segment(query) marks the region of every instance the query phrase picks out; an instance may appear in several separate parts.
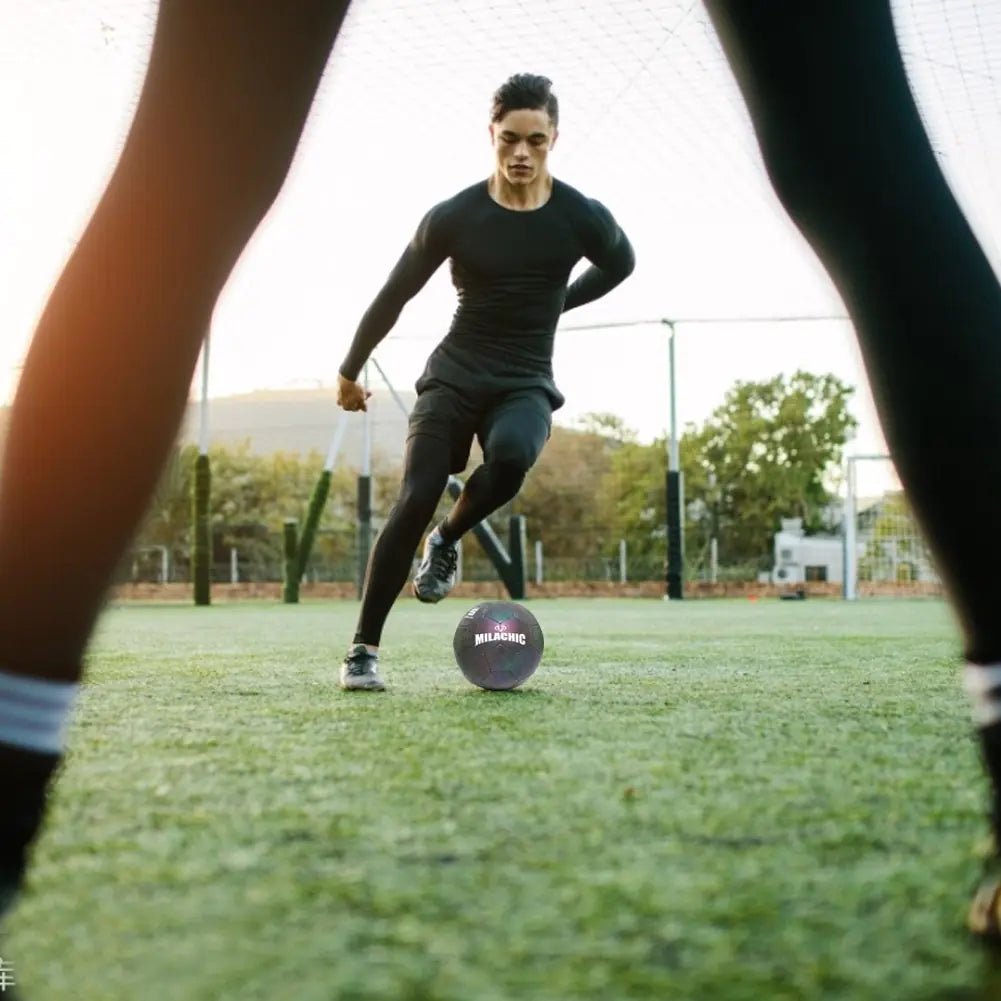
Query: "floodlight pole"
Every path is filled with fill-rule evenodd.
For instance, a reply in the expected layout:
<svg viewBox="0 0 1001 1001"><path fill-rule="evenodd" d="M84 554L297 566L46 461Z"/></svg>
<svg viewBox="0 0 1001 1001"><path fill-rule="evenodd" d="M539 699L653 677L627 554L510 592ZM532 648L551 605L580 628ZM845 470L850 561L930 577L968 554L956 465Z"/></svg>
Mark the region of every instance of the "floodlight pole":
<svg viewBox="0 0 1001 1001"><path fill-rule="evenodd" d="M677 424L675 347L676 327L674 320L662 319L662 324L668 328L670 412L670 427L668 449L668 468L665 481L667 558L665 571L666 599L680 601L683 597L684 554L683 549L683 480L680 468L680 454Z"/></svg>
<svg viewBox="0 0 1001 1001"><path fill-rule="evenodd" d="M681 320L661 318L654 320L641 320L621 322L566 325L560 328L567 331L620 328L658 324L668 328L670 413L670 427L668 447L668 468L665 479L667 548L665 570L665 599L676 600L683 598L683 565L684 561L683 544L683 480L680 468L680 455L677 422L675 362L675 345L676 325L682 322L728 322L702 318Z"/></svg>
<svg viewBox="0 0 1001 1001"><path fill-rule="evenodd" d="M676 386L675 340L676 330L674 323L668 320L662 321L669 328L669 379L670 413L669 470L680 471L679 451L677 427Z"/></svg>

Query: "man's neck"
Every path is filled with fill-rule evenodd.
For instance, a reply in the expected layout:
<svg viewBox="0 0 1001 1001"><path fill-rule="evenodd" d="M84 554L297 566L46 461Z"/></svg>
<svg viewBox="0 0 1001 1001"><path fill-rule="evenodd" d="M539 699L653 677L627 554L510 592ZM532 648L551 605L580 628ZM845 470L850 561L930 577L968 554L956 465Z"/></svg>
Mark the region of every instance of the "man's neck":
<svg viewBox="0 0 1001 1001"><path fill-rule="evenodd" d="M488 181L488 188L492 198L506 208L517 211L530 211L543 207L551 196L553 185L553 176L547 171L527 185L511 185L500 172L495 172Z"/></svg>

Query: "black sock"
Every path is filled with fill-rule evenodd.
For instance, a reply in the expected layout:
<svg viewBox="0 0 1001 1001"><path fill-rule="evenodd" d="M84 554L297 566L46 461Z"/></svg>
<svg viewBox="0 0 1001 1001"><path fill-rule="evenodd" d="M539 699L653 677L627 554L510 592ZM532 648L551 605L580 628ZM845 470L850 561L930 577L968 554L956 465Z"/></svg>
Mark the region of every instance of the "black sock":
<svg viewBox="0 0 1001 1001"><path fill-rule="evenodd" d="M61 759L59 755L32 751L0 743L0 916L8 908L22 882L29 848L40 828L44 814L48 784Z"/></svg>
<svg viewBox="0 0 1001 1001"><path fill-rule="evenodd" d="M997 850L1001 853L1001 722L997 722L978 730L982 762L989 778L991 799L990 814L991 829L994 836Z"/></svg>

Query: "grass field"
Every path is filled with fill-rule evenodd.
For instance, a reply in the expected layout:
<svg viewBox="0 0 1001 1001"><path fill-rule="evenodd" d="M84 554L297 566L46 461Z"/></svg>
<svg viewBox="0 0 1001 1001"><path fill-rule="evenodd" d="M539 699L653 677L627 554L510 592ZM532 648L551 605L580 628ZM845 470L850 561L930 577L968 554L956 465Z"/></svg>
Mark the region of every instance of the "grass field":
<svg viewBox="0 0 1001 1001"><path fill-rule="evenodd" d="M560 600L533 603L548 638L543 665L524 691L486 694L465 684L451 660L451 632L467 604L399 605L384 642L388 694L342 694L335 687L336 669L357 610L354 604L126 607L104 617L64 772L26 894L2 947L30 1001L96 1001L405 999L409 1001L571 1001L575 999L971 999L1001 997L987 959L964 938L962 919L976 866L971 849L983 833L983 789L958 679L955 632L945 606L934 602L687 602Z"/></svg>

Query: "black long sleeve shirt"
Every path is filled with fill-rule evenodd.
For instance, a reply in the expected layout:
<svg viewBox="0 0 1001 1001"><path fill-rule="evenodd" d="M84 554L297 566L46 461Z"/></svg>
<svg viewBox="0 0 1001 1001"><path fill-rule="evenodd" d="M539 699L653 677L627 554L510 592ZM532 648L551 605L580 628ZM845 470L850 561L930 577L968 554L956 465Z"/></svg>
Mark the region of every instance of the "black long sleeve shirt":
<svg viewBox="0 0 1001 1001"><path fill-rule="evenodd" d="M474 395L531 387L546 389L556 409L565 401L553 382L552 359L555 329L561 313L599 298L623 281L634 268L634 253L628 240L605 206L555 178L549 200L537 210L517 211L503 207L491 198L486 181L481 181L431 209L362 320L339 372L354 381L366 360L395 323L405 303L419 291L446 258L450 259L452 280L459 298L449 331L430 356L417 389L435 380ZM581 257L590 261L592 266L567 288L568 276Z"/></svg>

